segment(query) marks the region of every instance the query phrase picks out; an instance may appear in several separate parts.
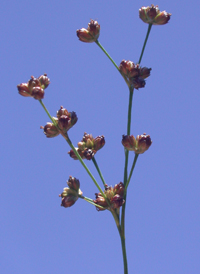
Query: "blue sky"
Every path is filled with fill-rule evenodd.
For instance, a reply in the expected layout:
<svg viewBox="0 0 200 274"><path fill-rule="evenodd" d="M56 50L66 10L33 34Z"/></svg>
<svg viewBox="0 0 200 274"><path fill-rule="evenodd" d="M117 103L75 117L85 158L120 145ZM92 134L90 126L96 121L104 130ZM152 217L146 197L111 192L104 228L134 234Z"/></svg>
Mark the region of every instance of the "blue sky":
<svg viewBox="0 0 200 274"><path fill-rule="evenodd" d="M54 117L61 105L78 114L78 123L68 132L75 146L81 139L84 132L105 136L106 144L95 156L108 185L114 185L123 180L124 154L121 139L126 132L128 97L128 90L124 81L112 64L96 45L81 43L76 36L76 30L86 26L91 19L96 19L102 27L99 40L118 65L124 59L138 61L148 25L142 22L138 17L138 11L141 6L148 6L152 2L144 1L54 1L7 1L1 3L0 18L1 48L0 52L1 94L1 178L0 273L10 274L61 273L123 273L123 266L119 236L113 219L109 211L97 212L93 206L79 199L73 207L67 209L60 207L60 194L70 175L78 177L84 195L93 199L97 189L80 164L68 156L69 147L62 137L47 139L39 127L50 121L36 100L19 96L16 85L27 81L31 75L37 77L46 72L52 83L46 90L44 103ZM131 132L135 136L145 132L151 135L153 143L149 150L139 157L128 191L126 218L126 238L129 273L142 274L192 274L200 273L199 251L200 243L199 199L200 195L199 157L200 149L197 138L199 134L199 88L198 83L199 73L199 13L197 1L179 1L155 1L161 9L173 14L167 26L153 26L141 64L152 68L151 75L147 80L146 87L134 92ZM100 180L92 162L86 161L88 166L100 184ZM130 154L130 167L134 155Z"/></svg>

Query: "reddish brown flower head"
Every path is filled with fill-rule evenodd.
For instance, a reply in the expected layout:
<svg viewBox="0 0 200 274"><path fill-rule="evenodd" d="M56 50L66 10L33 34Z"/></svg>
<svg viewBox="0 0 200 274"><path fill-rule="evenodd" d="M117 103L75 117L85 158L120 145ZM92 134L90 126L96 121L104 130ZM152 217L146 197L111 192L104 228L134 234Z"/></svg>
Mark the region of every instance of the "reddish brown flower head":
<svg viewBox="0 0 200 274"><path fill-rule="evenodd" d="M137 136L135 140L135 137L132 135L123 135L122 142L123 145L127 150L132 151L133 151L137 154L141 154L145 152L151 146L152 142L150 136L151 135L146 135L146 133Z"/></svg>
<svg viewBox="0 0 200 274"><path fill-rule="evenodd" d="M78 141L78 146L77 150L79 153L82 159L84 159L91 160L94 156L98 150L99 150L103 147L105 143L105 139L104 136L98 136L95 138L93 138L92 134L88 134L85 132L81 141L79 143ZM72 150L69 152L68 152L73 159L78 159Z"/></svg>
<svg viewBox="0 0 200 274"><path fill-rule="evenodd" d="M45 126L46 127L40 127L44 130L44 134L45 134L47 138L51 138L55 137L59 135L59 132L56 126L52 123L48 122Z"/></svg>
<svg viewBox="0 0 200 274"><path fill-rule="evenodd" d="M141 67L137 63L136 65L131 61L122 60L122 61L120 64L119 69L121 73L126 80L129 84L129 85L134 87L136 89L142 88L144 87L146 83L144 80L145 79L150 76L150 74L151 68Z"/></svg>
<svg viewBox="0 0 200 274"><path fill-rule="evenodd" d="M82 195L82 193L80 189L80 184L79 180L74 177L70 176L68 181L67 182L67 183L69 187L64 188L62 193L58 196L62 197L62 199L61 206L66 207L71 207L78 199L78 195Z"/></svg>
<svg viewBox="0 0 200 274"><path fill-rule="evenodd" d="M158 6L154 6L152 3L151 7L143 7L140 9L139 10L139 16L142 20L143 22L154 25L163 25L167 23L170 19L171 14L164 11L160 12Z"/></svg>
<svg viewBox="0 0 200 274"><path fill-rule="evenodd" d="M100 26L97 21L91 20L89 24L88 23L88 27L87 29L83 28L76 31L78 32L76 32L78 37L80 41L89 43L97 41L98 38L100 33Z"/></svg>
<svg viewBox="0 0 200 274"><path fill-rule="evenodd" d="M75 112L71 111L73 112L68 112L67 109L66 109L61 106L59 110L57 111L58 123L59 128L64 132L68 131L73 125L77 122L78 118Z"/></svg>
<svg viewBox="0 0 200 274"><path fill-rule="evenodd" d="M40 100L44 98L44 89L49 85L50 81L46 74L43 74L45 75L42 75L38 78L33 77L35 76L31 76L31 78L27 83L23 83L17 86L20 95L21 95L25 97L32 97L38 100Z"/></svg>

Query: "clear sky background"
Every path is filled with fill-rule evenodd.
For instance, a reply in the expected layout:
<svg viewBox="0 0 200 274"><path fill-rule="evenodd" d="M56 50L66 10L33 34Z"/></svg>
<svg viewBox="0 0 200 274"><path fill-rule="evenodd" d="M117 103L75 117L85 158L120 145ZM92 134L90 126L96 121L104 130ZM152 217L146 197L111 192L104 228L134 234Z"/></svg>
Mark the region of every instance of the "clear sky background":
<svg viewBox="0 0 200 274"><path fill-rule="evenodd" d="M101 50L94 44L86 44L78 41L76 30L86 26L91 19L96 19L102 27L99 40L118 65L124 59L138 61L148 26L138 18L139 7L151 5L150 1L113 1L109 0L93 1L89 0L83 1L8 1L1 2L0 15L0 25L1 137L0 147L1 151L0 247L0 273L5 274L109 273L123 274L123 265L120 239L112 216L108 211L97 212L94 206L82 200L78 200L74 206L66 209L60 206L58 194L62 192L70 175L78 177L84 195L93 199L97 189L79 162L72 159L68 156L69 147L62 137L47 139L39 127L50 120L36 100L18 95L17 84L28 81L31 75L37 77L46 72L52 83L46 90L44 103L54 117L61 105L78 114L78 123L68 132L75 146L81 140L84 132L105 136L106 144L95 156L108 185L114 185L123 180L124 152L121 142L122 134L126 134L128 98L129 92L124 80ZM195 274L200 273L199 251L200 247L200 180L199 171L200 167L199 124L200 111L199 102L199 24L199 1L154 1L161 9L173 14L167 26L153 26L141 64L152 68L151 76L147 80L146 87L134 92L131 132L135 136L145 132L151 135L153 143L149 150L139 157L128 191L126 218L126 237L129 274ZM91 160L86 162L100 185L101 182ZM130 154L131 162L135 154Z"/></svg>

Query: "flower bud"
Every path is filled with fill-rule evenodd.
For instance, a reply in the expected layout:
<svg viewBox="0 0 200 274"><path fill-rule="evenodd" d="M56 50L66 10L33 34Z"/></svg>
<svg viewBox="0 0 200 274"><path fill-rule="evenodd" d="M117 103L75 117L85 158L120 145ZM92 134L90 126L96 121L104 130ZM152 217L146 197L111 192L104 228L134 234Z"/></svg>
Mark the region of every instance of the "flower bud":
<svg viewBox="0 0 200 274"><path fill-rule="evenodd" d="M48 122L45 126L46 127L40 127L43 128L44 132L44 133L48 139L49 138L55 137L59 135L59 132L55 125L52 123Z"/></svg>
<svg viewBox="0 0 200 274"><path fill-rule="evenodd" d="M143 22L154 25L163 25L167 23L170 19L171 14L166 12L167 11L160 12L158 6L154 6L152 3L151 7L143 7L140 9L139 10L139 16L142 20Z"/></svg>
<svg viewBox="0 0 200 274"><path fill-rule="evenodd" d="M115 195L111 198L112 209L113 207L115 209L121 207L125 202L126 201L122 198L124 197L118 194L117 194Z"/></svg>
<svg viewBox="0 0 200 274"><path fill-rule="evenodd" d="M76 31L78 32L76 32L78 37L80 41L89 43L97 41L98 38L100 33L100 26L97 21L91 20L89 24L88 23L88 27L87 29L83 28Z"/></svg>
<svg viewBox="0 0 200 274"><path fill-rule="evenodd" d="M148 150L152 143L150 136L151 135L146 135L146 133L145 133L141 135L138 135L136 138L137 145L136 152L137 154L141 154L145 152L147 150Z"/></svg>
<svg viewBox="0 0 200 274"><path fill-rule="evenodd" d="M101 149L105 144L105 139L103 135L101 136L97 136L96 139L95 137L93 141L94 145L94 150L97 151Z"/></svg>
<svg viewBox="0 0 200 274"><path fill-rule="evenodd" d="M140 68L140 78L145 79L150 76L150 72L152 69L151 68L143 67L144 68Z"/></svg>
<svg viewBox="0 0 200 274"><path fill-rule="evenodd" d="M132 135L123 135L122 138L122 143L125 148L130 151L135 151L136 141L135 137Z"/></svg>
<svg viewBox="0 0 200 274"><path fill-rule="evenodd" d="M31 76L31 78L28 82L28 87L30 91L31 94L33 89L35 87L40 87L40 83L38 79L33 76Z"/></svg>
<svg viewBox="0 0 200 274"><path fill-rule="evenodd" d="M105 208L102 208L96 207L97 211L102 211L108 208L108 205L105 199L101 194L102 193L95 193L96 197L96 200L93 200L95 204L99 205Z"/></svg>
<svg viewBox="0 0 200 274"><path fill-rule="evenodd" d="M67 131L70 127L70 117L68 116L62 115L58 120L58 125L61 130Z"/></svg>
<svg viewBox="0 0 200 274"><path fill-rule="evenodd" d="M76 155L73 150L70 150L68 153L72 159L73 158L74 160L78 160L78 159ZM80 150L81 149L75 148L79 154L82 159L85 159L85 156L84 156L82 151Z"/></svg>
<svg viewBox="0 0 200 274"><path fill-rule="evenodd" d="M124 194L124 185L121 181L120 183L115 185L113 189L114 193L120 195L122 198Z"/></svg>
<svg viewBox="0 0 200 274"><path fill-rule="evenodd" d="M80 187L80 183L79 180L74 177L70 176L67 182L68 185L70 189L73 189L77 191L77 193Z"/></svg>
<svg viewBox="0 0 200 274"><path fill-rule="evenodd" d="M37 86L38 87L33 87L32 92L32 97L37 100L40 100L44 98L44 91L41 87Z"/></svg>
<svg viewBox="0 0 200 274"><path fill-rule="evenodd" d="M78 196L70 195L66 195L68 196L63 197L61 202L61 206L66 207L64 208L70 207L78 200Z"/></svg>
<svg viewBox="0 0 200 274"><path fill-rule="evenodd" d="M63 106L61 106L59 110L57 112L57 118L60 118L62 115L69 116L69 111L68 113L67 109L63 108Z"/></svg>
<svg viewBox="0 0 200 274"><path fill-rule="evenodd" d="M47 76L47 74L43 74L45 75L40 75L42 76L38 77L38 79L42 88L45 89L47 88L50 83L50 80Z"/></svg>
<svg viewBox="0 0 200 274"><path fill-rule="evenodd" d="M23 83L18 85L17 86L20 96L21 95L25 97L32 97L31 93L28 87L28 84L27 83Z"/></svg>

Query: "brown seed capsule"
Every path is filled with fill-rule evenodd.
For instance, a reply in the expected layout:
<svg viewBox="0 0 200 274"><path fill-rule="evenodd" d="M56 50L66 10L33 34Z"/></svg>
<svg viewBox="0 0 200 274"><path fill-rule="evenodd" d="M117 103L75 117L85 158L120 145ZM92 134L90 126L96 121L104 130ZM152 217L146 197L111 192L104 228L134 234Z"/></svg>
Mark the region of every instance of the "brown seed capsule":
<svg viewBox="0 0 200 274"><path fill-rule="evenodd" d="M47 88L50 83L50 80L47 76L47 74L44 74L39 77L38 78L39 81L42 88L45 89Z"/></svg>
<svg viewBox="0 0 200 274"><path fill-rule="evenodd" d="M52 123L48 122L45 126L46 127L40 127L43 128L44 132L44 134L45 134L47 138L51 138L55 137L59 135L59 132L55 125Z"/></svg>
<svg viewBox="0 0 200 274"><path fill-rule="evenodd" d="M68 185L70 189L73 189L77 191L77 193L80 187L80 183L79 180L74 177L70 176L67 182Z"/></svg>
<svg viewBox="0 0 200 274"><path fill-rule="evenodd" d="M146 133L145 133L141 135L138 135L136 138L137 145L135 153L136 152L137 154L141 154L145 152L147 150L148 150L152 143L150 136L151 135L146 135Z"/></svg>
<svg viewBox="0 0 200 274"><path fill-rule="evenodd" d="M28 84L27 83L23 83L18 85L17 86L20 96L21 95L25 97L32 97L31 93L28 87Z"/></svg>
<svg viewBox="0 0 200 274"><path fill-rule="evenodd" d="M35 87L33 87L32 92L32 97L37 100L40 100L44 98L44 91L41 87L37 86Z"/></svg>
<svg viewBox="0 0 200 274"><path fill-rule="evenodd" d="M132 135L123 135L122 138L122 143L125 148L130 151L135 151L136 141L135 137Z"/></svg>

